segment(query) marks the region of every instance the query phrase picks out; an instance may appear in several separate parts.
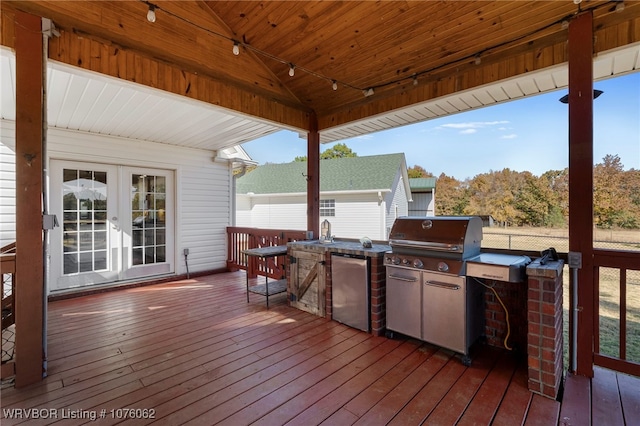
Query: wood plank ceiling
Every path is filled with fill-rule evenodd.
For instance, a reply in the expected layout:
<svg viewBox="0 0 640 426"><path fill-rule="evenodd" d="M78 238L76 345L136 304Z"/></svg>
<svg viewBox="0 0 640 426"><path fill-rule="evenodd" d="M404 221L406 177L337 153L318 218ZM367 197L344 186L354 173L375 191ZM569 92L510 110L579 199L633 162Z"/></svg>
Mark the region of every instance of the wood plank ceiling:
<svg viewBox="0 0 640 426"><path fill-rule="evenodd" d="M316 115L323 143L550 90L566 86L566 24L581 10L593 9L596 39L594 55L609 52L600 78L640 69L640 2L583 1L577 6L573 0L549 1L196 1L3 1L2 44L13 48L13 14L18 9L52 19L61 34L50 41L49 59L148 86L259 119L268 126L257 131L261 135L282 127L303 132L309 129L309 117ZM154 6L156 19L153 23L145 19L150 6ZM232 54L234 40L239 44L239 55ZM626 66L611 64L623 56ZM374 94L364 96L370 88Z"/></svg>

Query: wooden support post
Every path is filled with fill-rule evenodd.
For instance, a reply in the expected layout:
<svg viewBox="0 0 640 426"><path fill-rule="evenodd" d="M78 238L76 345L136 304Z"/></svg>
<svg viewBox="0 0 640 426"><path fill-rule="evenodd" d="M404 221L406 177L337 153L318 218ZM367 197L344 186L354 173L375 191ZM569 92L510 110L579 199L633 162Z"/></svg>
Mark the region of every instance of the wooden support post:
<svg viewBox="0 0 640 426"><path fill-rule="evenodd" d="M22 387L42 380L44 363L44 310L45 299L43 254L44 250L42 215L43 180L44 106L44 76L43 37L40 17L17 11L15 17L16 88L16 245L16 351L17 357L15 387Z"/></svg>
<svg viewBox="0 0 640 426"><path fill-rule="evenodd" d="M317 118L315 114L310 114L310 129L308 134L307 179L307 230L312 231L315 239L319 238L320 232L320 209L319 205L320 191L320 140L318 128Z"/></svg>
<svg viewBox="0 0 640 426"><path fill-rule="evenodd" d="M568 50L569 66L569 225L569 251L581 253L582 259L582 268L578 270L578 320L577 347L570 349L577 352L577 363L576 374L593 377L593 360L594 320L594 300L593 223L593 57L593 17L591 11L577 15L571 22L569 28Z"/></svg>

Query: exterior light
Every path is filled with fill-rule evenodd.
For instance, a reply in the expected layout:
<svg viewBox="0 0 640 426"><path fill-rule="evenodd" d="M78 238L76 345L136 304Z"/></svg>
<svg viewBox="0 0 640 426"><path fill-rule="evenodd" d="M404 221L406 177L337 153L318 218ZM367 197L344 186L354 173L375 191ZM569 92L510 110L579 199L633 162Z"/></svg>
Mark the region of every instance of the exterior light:
<svg viewBox="0 0 640 426"><path fill-rule="evenodd" d="M603 91L601 90L594 89L593 92L593 99L597 99L602 93L603 95ZM569 94L565 95L559 99L560 102L566 104L569 102Z"/></svg>
<svg viewBox="0 0 640 426"><path fill-rule="evenodd" d="M156 16L155 11L156 7L154 5L150 4L149 5L149 9L147 13L147 20L152 23L156 22Z"/></svg>

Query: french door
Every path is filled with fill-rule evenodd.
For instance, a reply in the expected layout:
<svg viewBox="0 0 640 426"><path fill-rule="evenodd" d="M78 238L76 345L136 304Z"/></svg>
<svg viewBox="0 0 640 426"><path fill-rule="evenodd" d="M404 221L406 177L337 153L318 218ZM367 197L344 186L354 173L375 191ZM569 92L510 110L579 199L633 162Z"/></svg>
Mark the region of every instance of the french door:
<svg viewBox="0 0 640 426"><path fill-rule="evenodd" d="M60 226L51 231L50 246L51 261L49 290L53 291L169 273L174 272L174 180L172 171L166 170L135 168L120 166L52 160L50 179L50 209L59 218Z"/></svg>

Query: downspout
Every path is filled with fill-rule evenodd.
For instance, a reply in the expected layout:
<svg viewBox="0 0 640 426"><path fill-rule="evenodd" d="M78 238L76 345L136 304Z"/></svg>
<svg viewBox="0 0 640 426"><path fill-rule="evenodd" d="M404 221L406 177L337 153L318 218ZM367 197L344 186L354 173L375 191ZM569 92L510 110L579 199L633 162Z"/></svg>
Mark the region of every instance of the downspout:
<svg viewBox="0 0 640 426"><path fill-rule="evenodd" d="M60 33L56 29L54 24L50 19L42 18L43 48L42 52L44 65L42 75L43 83L42 112L43 116L42 125L42 133L43 137L42 148L42 169L43 191L43 213L45 216L49 215L49 189L50 183L48 178L49 172L49 161L47 151L48 120L47 85L48 40L54 36L59 37ZM44 232L43 267L44 265L43 278L43 331L43 377L47 377L48 357L47 335L48 323L48 305L47 301L50 276L50 263L51 259L50 248L50 231L53 227L58 226L57 218L53 217L48 226L43 226Z"/></svg>
<svg viewBox="0 0 640 426"><path fill-rule="evenodd" d="M48 124L47 105L47 80L48 38L52 35L47 33L46 28L48 22L49 26L53 26L52 22L46 18L42 18L43 42L43 47L42 52L44 64L42 74L42 112L43 116L42 125L42 171L43 191L43 214L47 215L49 211L48 170L47 139ZM43 339L42 343L43 351L43 377L47 376L48 365L47 356L47 335L48 323L47 319L48 311L48 302L47 304L49 282L50 262L49 232L45 229L43 235L44 240L43 251L43 301Z"/></svg>
<svg viewBox="0 0 640 426"><path fill-rule="evenodd" d="M232 215L231 222L232 226L236 226L237 202L237 179L245 175L247 171L247 166L243 163L240 169L240 172L236 174L233 174L233 167L231 167L232 178L231 185L231 193Z"/></svg>
<svg viewBox="0 0 640 426"><path fill-rule="evenodd" d="M224 162L226 161L229 166L231 176L229 188L230 194L230 214L231 216L230 225L235 227L236 219L236 208L237 210L236 195L237 179L247 173L247 166L256 166L257 162L240 158L226 158L218 156L217 151L213 158L213 162ZM235 175L233 173L234 168L233 163L241 163L241 172Z"/></svg>

